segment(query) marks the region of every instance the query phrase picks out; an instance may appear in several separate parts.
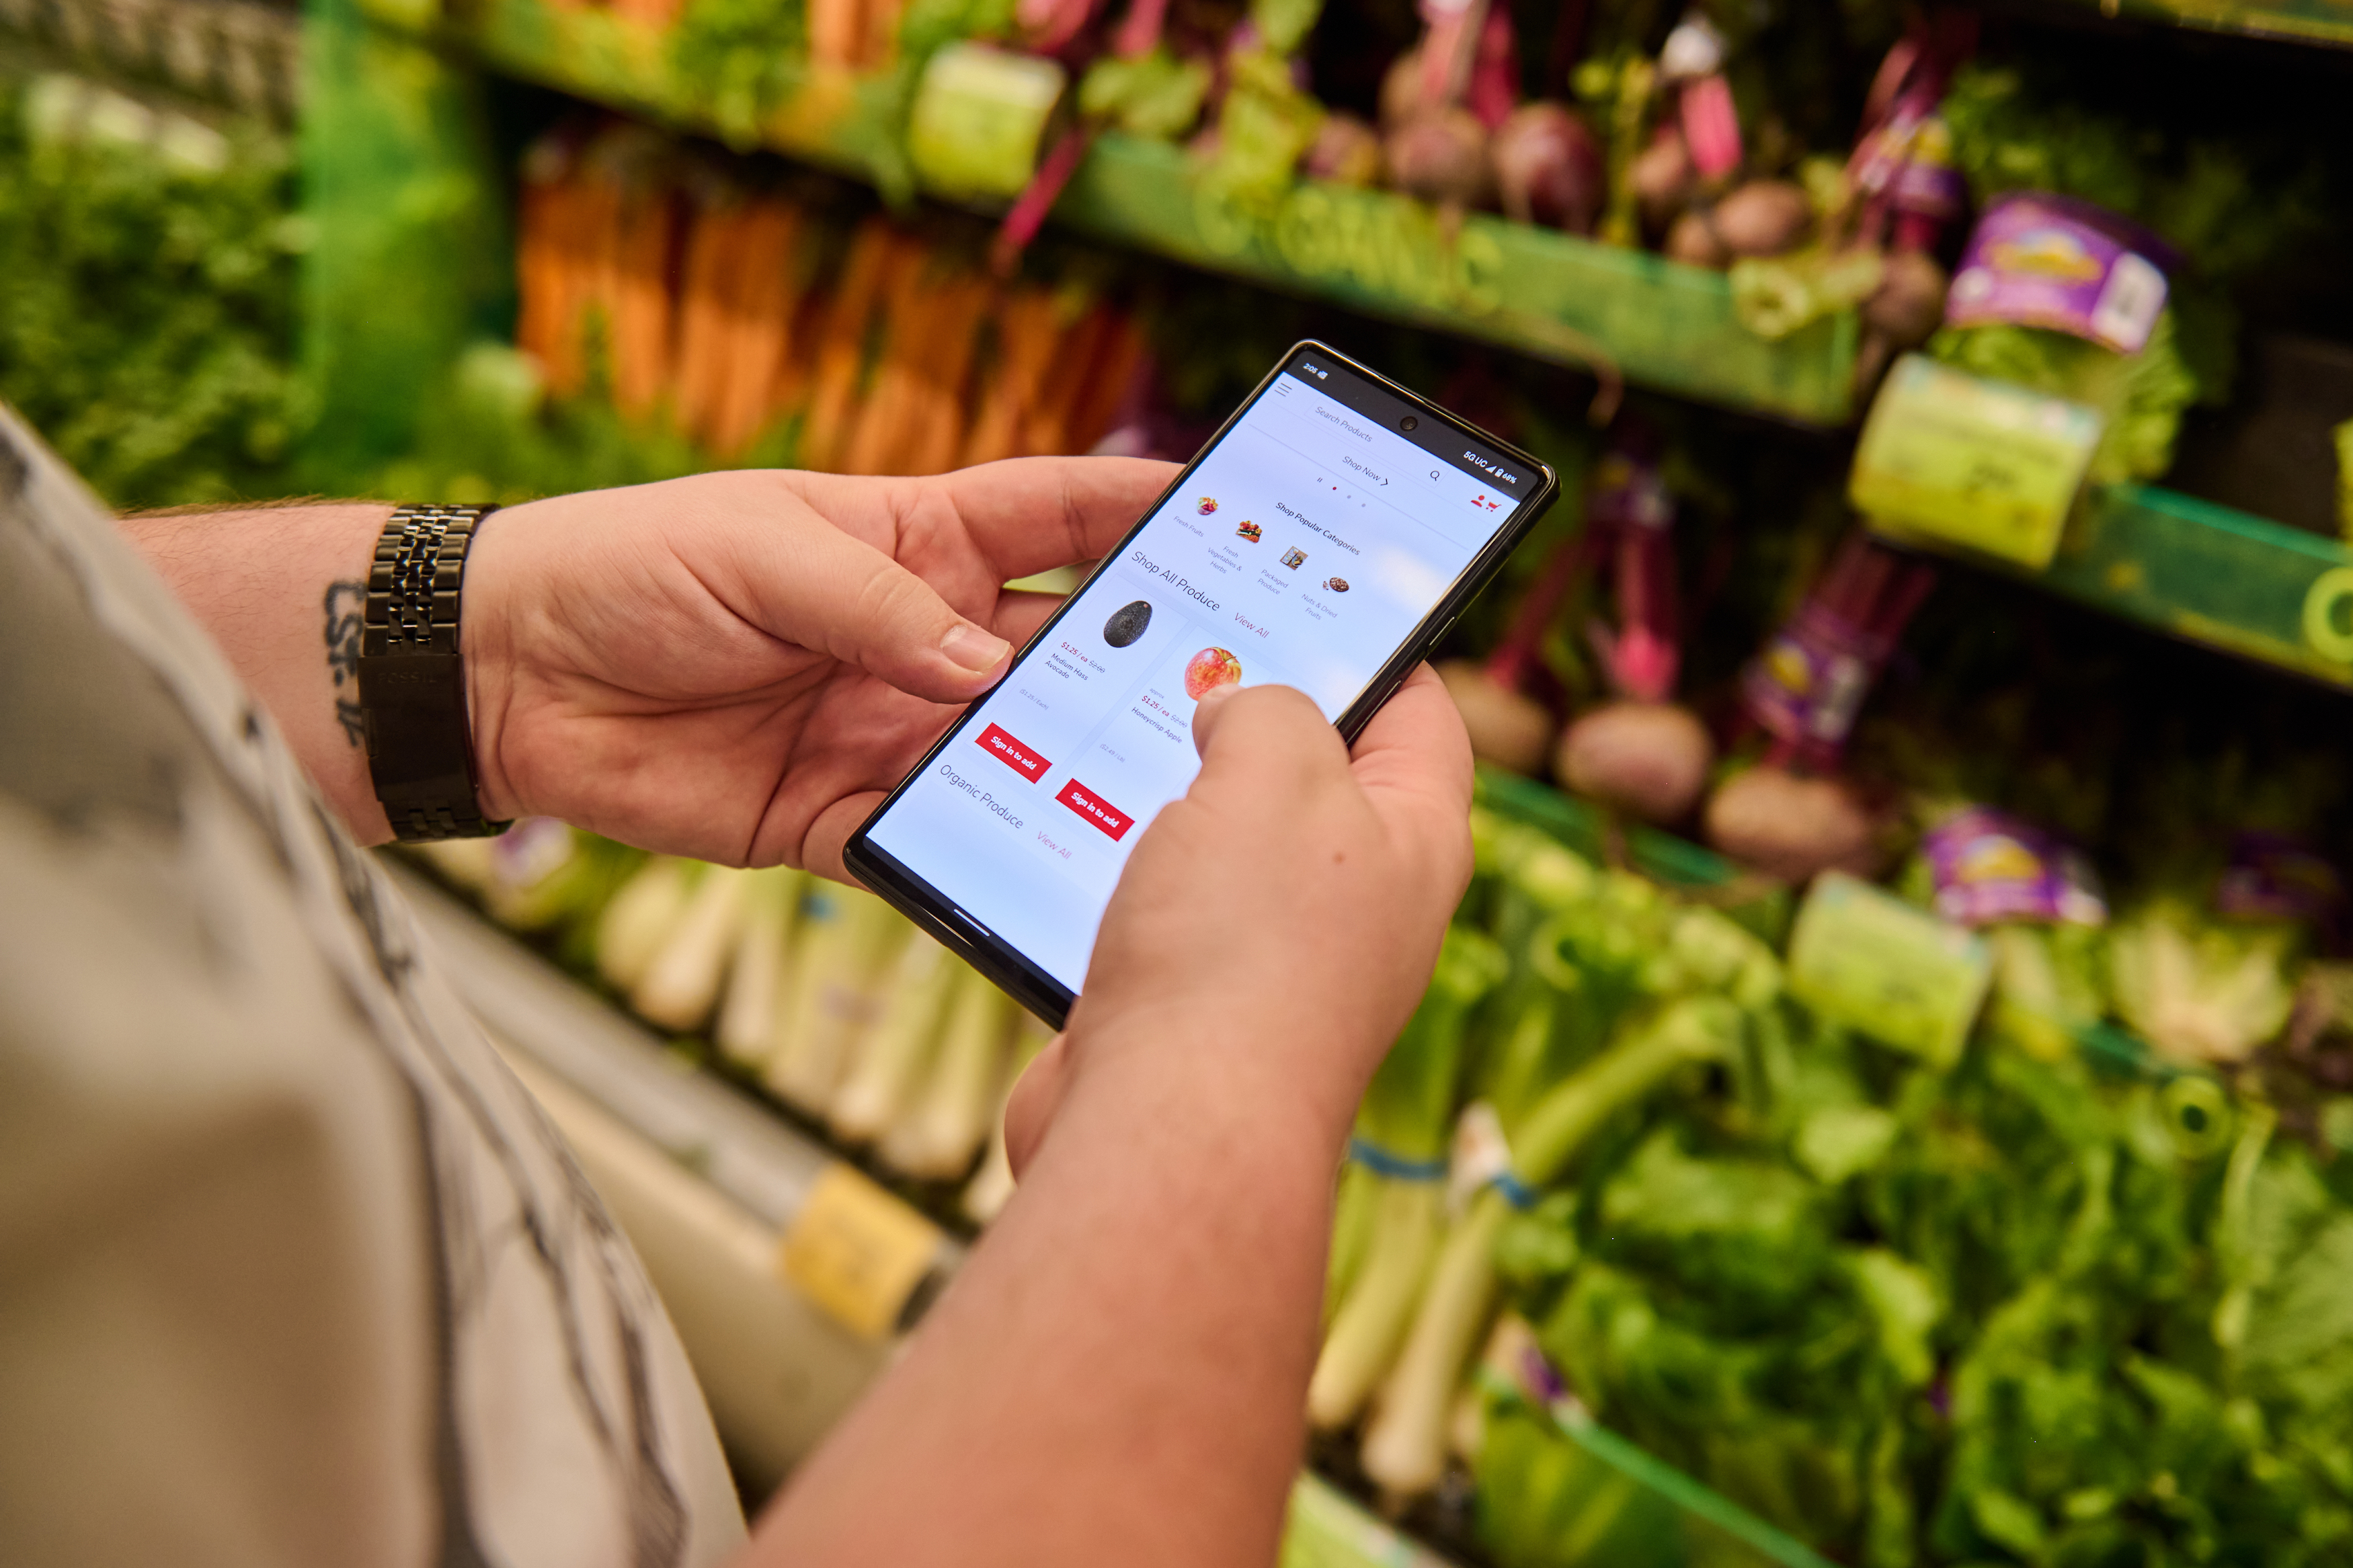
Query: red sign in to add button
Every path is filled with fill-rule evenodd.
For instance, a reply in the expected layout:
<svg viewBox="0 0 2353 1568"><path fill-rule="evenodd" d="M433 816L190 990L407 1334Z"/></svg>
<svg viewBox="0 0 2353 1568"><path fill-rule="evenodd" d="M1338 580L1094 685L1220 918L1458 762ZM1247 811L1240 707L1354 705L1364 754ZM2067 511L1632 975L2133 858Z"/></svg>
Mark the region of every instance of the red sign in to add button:
<svg viewBox="0 0 2353 1568"><path fill-rule="evenodd" d="M980 746L1034 782L1042 776L1050 765L1048 760L1031 751L997 724L990 723L976 740Z"/></svg>
<svg viewBox="0 0 2353 1568"><path fill-rule="evenodd" d="M1133 819L1107 804L1073 777L1066 784L1055 798L1117 842L1133 826Z"/></svg>

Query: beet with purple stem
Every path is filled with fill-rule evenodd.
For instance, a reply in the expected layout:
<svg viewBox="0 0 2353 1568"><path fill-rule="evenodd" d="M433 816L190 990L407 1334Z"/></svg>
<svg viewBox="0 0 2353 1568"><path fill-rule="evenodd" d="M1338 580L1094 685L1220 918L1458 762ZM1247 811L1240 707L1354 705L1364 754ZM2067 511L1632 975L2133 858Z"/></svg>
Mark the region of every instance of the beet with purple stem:
<svg viewBox="0 0 2353 1568"><path fill-rule="evenodd" d="M1662 126L1650 144L1630 161L1626 174L1645 232L1655 235L1664 232L1697 193L1697 173L1681 132L1671 126Z"/></svg>
<svg viewBox="0 0 2353 1568"><path fill-rule="evenodd" d="M1688 816L1703 793L1715 753L1714 741L1704 723L1687 709L1673 702L1646 702L1629 699L1609 702L1579 717L1563 735L1556 754L1556 770L1571 791L1599 800L1642 820L1657 824L1676 823Z"/></svg>
<svg viewBox="0 0 2353 1568"><path fill-rule="evenodd" d="M1714 205L1711 223L1717 238L1734 257L1767 257L1782 254L1801 245L1814 222L1814 208L1804 189L1788 181L1762 179L1741 184Z"/></svg>
<svg viewBox="0 0 2353 1568"><path fill-rule="evenodd" d="M1521 105L1492 137L1489 152L1503 210L1516 221L1560 228L1578 235L1591 233L1606 196L1606 169L1600 142L1582 119L1559 103L1543 101Z"/></svg>
<svg viewBox="0 0 2353 1568"><path fill-rule="evenodd" d="M1514 773L1533 776L1539 773L1555 732L1554 716L1544 705L1502 683L1480 660L1460 659L1442 662L1437 671L1462 717L1475 757Z"/></svg>
<svg viewBox="0 0 2353 1568"><path fill-rule="evenodd" d="M1475 757L1531 777L1540 773L1556 725L1551 709L1527 694L1526 686L1541 678L1543 640L1568 591L1588 567L1591 555L1590 533L1565 540L1554 547L1523 596L1505 634L1485 661L1449 660L1437 669L1463 718Z"/></svg>
<svg viewBox="0 0 2353 1568"><path fill-rule="evenodd" d="M1569 788L1642 820L1665 825L1687 816L1700 797L1715 754L1713 738L1695 714L1670 700L1680 666L1674 565L1670 538L1673 506L1653 467L1620 452L1605 460L1588 517L1589 526L1610 534L1615 554L1615 591L1620 627L1614 635L1598 626L1592 632L1617 697L1578 717L1563 736L1555 756L1556 771Z"/></svg>
<svg viewBox="0 0 2353 1568"><path fill-rule="evenodd" d="M1836 768L1861 705L1908 620L1935 583L1933 569L1880 545L1858 529L1842 542L1795 616L1773 635L1743 676L1742 703L1750 720L1774 739L1763 763L1724 783L1708 804L1704 823L1709 842L1727 855L1794 882L1831 868L1872 876L1883 860L1882 818Z"/></svg>
<svg viewBox="0 0 2353 1568"><path fill-rule="evenodd" d="M1865 327L1884 335L1893 348L1902 350L1917 347L1932 336L1943 321L1948 280L1945 269L1925 251L1900 249L1887 257L1881 284L1860 309Z"/></svg>
<svg viewBox="0 0 2353 1568"><path fill-rule="evenodd" d="M1466 208L1482 204L1489 190L1488 132L1477 118L1464 109L1443 107L1426 110L1405 121L1386 138L1383 153L1391 185L1398 191L1439 205Z"/></svg>

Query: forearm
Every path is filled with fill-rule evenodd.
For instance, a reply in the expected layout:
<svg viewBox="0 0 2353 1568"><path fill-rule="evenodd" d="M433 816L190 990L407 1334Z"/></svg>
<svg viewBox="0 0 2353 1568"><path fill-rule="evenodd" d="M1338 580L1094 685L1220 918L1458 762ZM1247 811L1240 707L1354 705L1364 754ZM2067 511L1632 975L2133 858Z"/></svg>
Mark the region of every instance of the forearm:
<svg viewBox="0 0 2353 1568"><path fill-rule="evenodd" d="M218 644L353 835L362 843L383 842L391 834L369 778L358 707L357 668L366 579L375 541L391 509L377 503L347 503L130 518L121 526Z"/></svg>
<svg viewBox="0 0 2353 1568"><path fill-rule="evenodd" d="M1097 1568L1103 1563L1269 1564L1302 1452L1304 1390L1313 1362L1334 1173L1344 1131L1229 1043L1213 1054L1179 1028L1073 1077L1015 1200L974 1253L903 1358L845 1422L762 1523L747 1562L764 1567L881 1563Z"/></svg>

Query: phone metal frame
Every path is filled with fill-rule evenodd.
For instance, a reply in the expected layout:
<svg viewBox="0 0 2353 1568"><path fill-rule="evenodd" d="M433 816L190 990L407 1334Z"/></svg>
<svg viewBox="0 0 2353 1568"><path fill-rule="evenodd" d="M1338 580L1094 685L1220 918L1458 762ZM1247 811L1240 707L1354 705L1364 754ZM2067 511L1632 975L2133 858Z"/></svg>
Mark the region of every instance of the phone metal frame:
<svg viewBox="0 0 2353 1568"><path fill-rule="evenodd" d="M1557 497L1557 475L1551 467L1317 340L1303 340L1293 346L1151 503L1060 607L1014 655L998 682L967 706L860 825L844 847L844 863L865 885L1055 1029L1062 1028L1077 996L997 934L968 917L868 837L878 821L963 731L977 708L1054 632L1060 622L1098 576L1120 561L1136 536L1303 353L1314 352L1445 426L1509 458L1539 477L1537 488L1463 570L1448 590L1334 724L1351 745L1373 716L1440 640Z"/></svg>

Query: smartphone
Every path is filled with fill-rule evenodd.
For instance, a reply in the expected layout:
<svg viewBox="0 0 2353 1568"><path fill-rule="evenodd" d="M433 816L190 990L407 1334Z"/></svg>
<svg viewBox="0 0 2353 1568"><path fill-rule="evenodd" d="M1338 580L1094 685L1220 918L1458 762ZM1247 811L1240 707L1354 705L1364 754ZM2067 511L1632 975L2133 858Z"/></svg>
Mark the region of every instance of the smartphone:
<svg viewBox="0 0 2353 1568"><path fill-rule="evenodd" d="M1057 1029L1082 985L1096 932L1127 857L1161 806L1183 795L1199 768L1190 724L1197 700L1217 685L1286 684L1308 694L1350 742L1442 636L1554 499L1557 479L1548 467L1316 342L1291 351L1016 658L999 683L973 705L865 822L844 851L853 874Z"/></svg>

